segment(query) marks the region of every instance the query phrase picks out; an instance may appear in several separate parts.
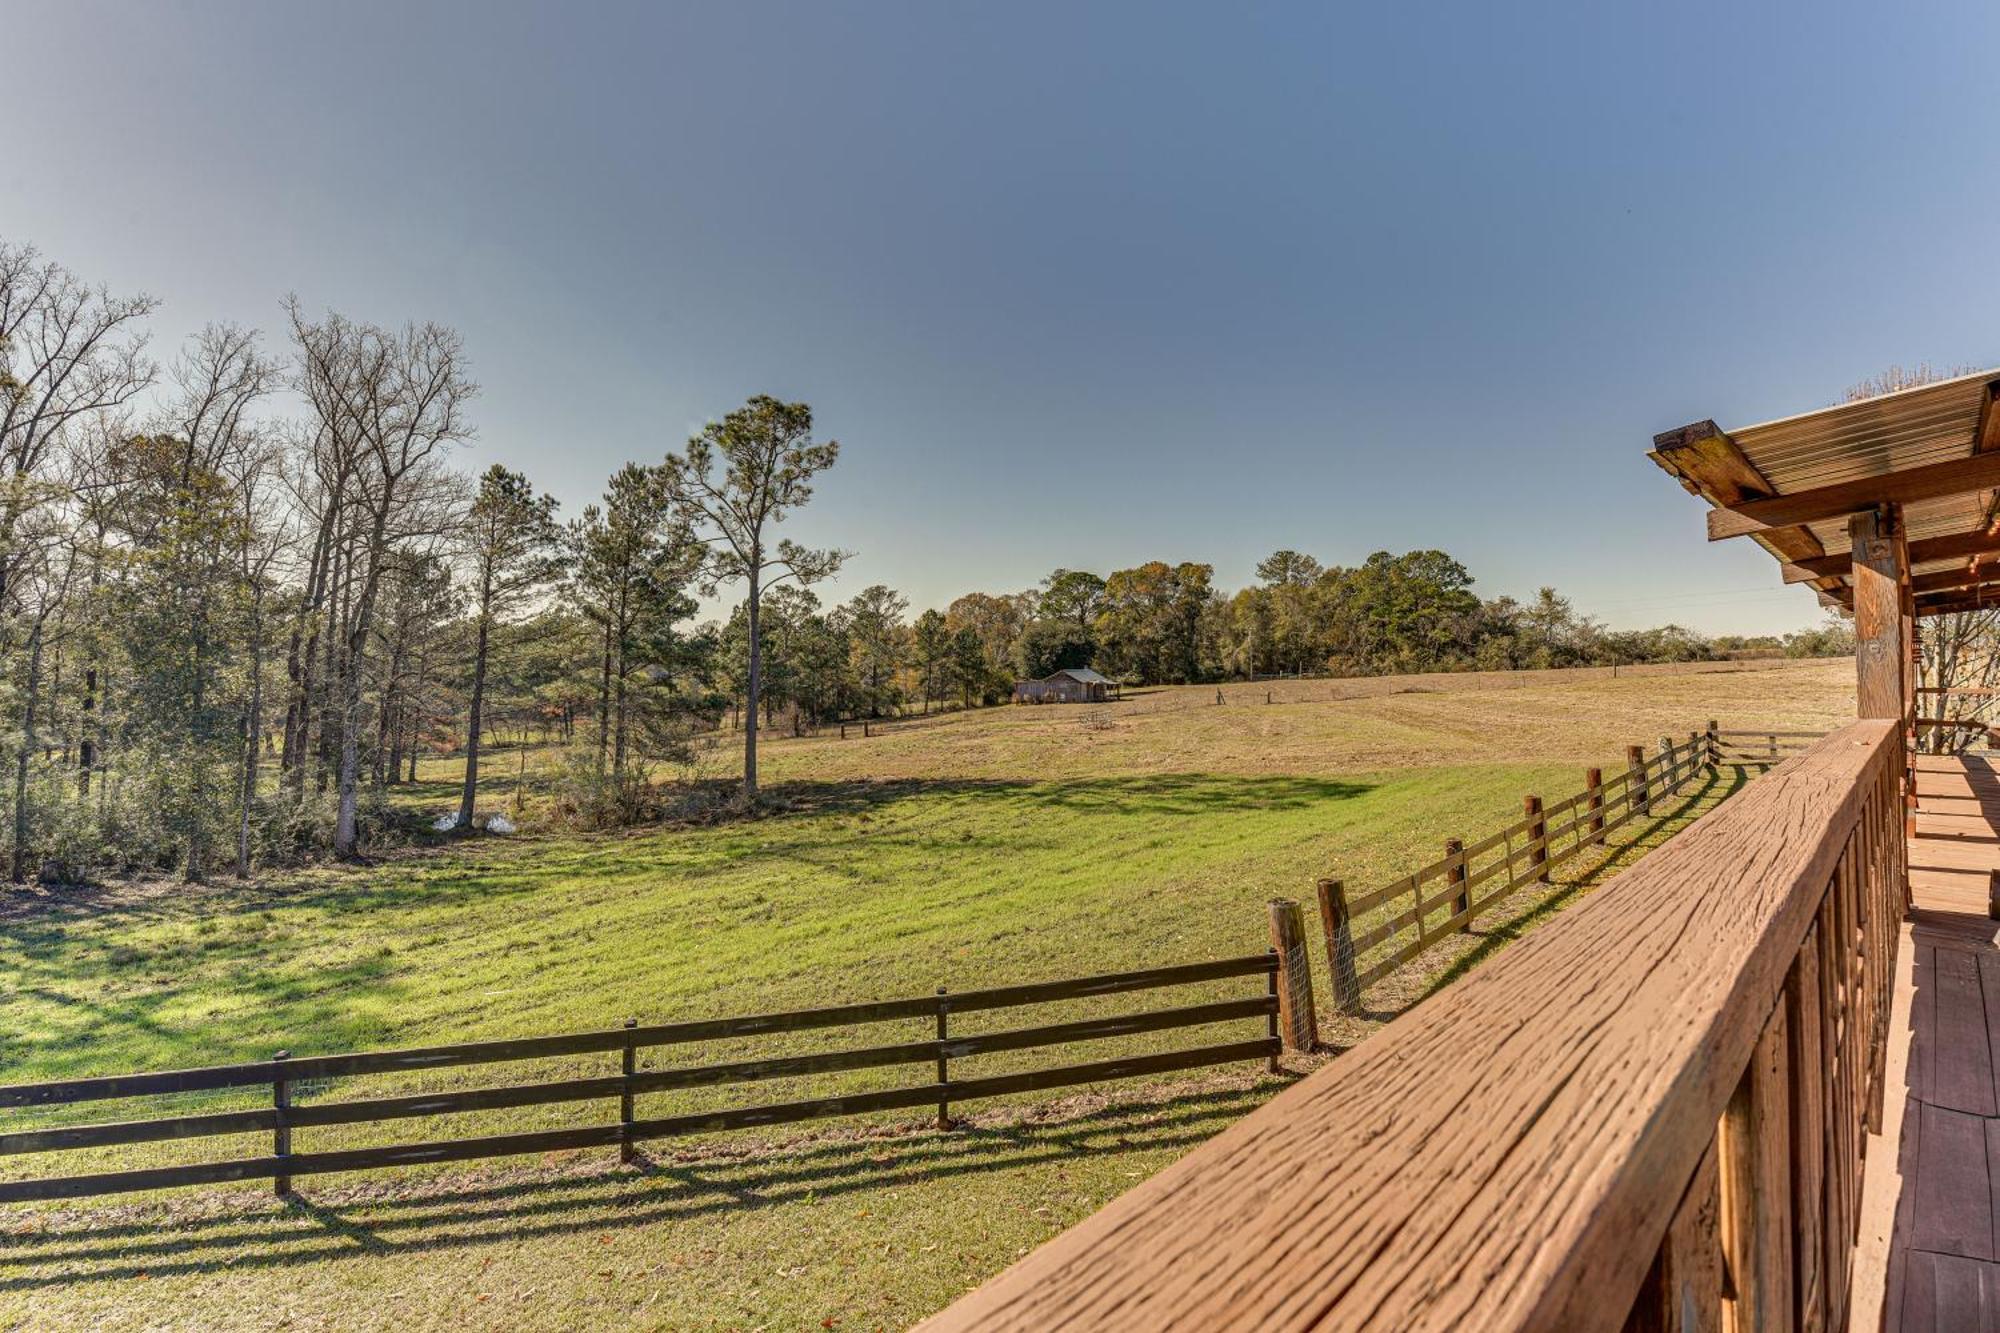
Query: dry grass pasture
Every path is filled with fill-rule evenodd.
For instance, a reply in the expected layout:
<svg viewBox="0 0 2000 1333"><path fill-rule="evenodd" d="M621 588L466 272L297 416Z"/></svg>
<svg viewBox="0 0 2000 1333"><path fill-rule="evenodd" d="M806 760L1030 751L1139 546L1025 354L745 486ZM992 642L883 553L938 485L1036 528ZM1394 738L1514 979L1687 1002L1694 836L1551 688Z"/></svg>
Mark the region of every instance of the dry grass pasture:
<svg viewBox="0 0 2000 1333"><path fill-rule="evenodd" d="M537 829L539 768L525 763L524 835L421 850L380 863L193 889L153 884L14 896L0 911L0 1081L13 1082L390 1045L424 1044L790 1008L1232 956L1265 948L1265 899L1307 896L1320 874L1369 886L1517 816L1522 792L1569 795L1586 765L1621 766L1624 745L1702 726L1827 729L1852 714L1852 663L1837 660L1742 672L1533 681L1519 688L1412 688L1340 699L1326 682L1226 687L1145 692L1113 706L996 709L896 727L877 737L779 740L766 749L766 778L781 812L756 821L586 836ZM1281 1086L1283 1077L1229 1070L970 1108L969 1123L944 1135L896 1117L656 1145L632 1168L607 1151L465 1168L305 1180L293 1204L246 1187L0 1210L0 1328L891 1328L905 1326L1199 1142ZM1463 949L1475 959L1613 871L1725 793L1716 785L1534 898L1489 914ZM260 1153L264 1145L221 1139L0 1161L7 1175ZM443 1129L487 1133L603 1122L607 1107L557 1106L487 1113ZM640 1115L807 1094L803 1084L660 1094ZM320 1093L331 1098L502 1081L490 1070L444 1070ZM406 1125L301 1131L300 1151L421 1135ZM1145 1037L1083 1053L981 1057L980 1074L1147 1048ZM427 811L448 805L454 765L435 762L402 800ZM120 1118L143 1109L100 1104L58 1113L7 1113L10 1126ZM1379 1014L1421 994L1453 960L1439 959L1371 999ZM1118 1009L1080 1003L1000 1020L1011 1027ZM1200 987L1124 1000L1125 1009L1221 997ZM612 1071L576 1060L505 1073L523 1078ZM894 1087L907 1070L835 1076L833 1087ZM729 1042L703 1062L808 1048ZM499 758L486 805L509 801L515 762ZM859 1039L897 1042L927 1035L890 1023ZM190 1110L252 1104L222 1093L184 1099ZM838 1033L811 1035L812 1050L857 1042Z"/></svg>

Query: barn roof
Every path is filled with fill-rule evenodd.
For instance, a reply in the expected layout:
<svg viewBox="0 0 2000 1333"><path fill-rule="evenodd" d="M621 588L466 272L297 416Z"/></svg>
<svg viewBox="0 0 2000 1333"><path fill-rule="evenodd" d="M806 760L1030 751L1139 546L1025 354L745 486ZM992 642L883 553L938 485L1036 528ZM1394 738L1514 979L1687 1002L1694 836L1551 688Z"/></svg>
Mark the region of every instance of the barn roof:
<svg viewBox="0 0 2000 1333"><path fill-rule="evenodd" d="M1109 685L1113 683L1110 679L1089 668L1069 668L1056 671L1044 679L1052 681L1062 676L1081 683L1090 684L1100 683Z"/></svg>
<svg viewBox="0 0 2000 1333"><path fill-rule="evenodd" d="M1712 506L1708 519L1709 540L1748 536L1780 560L1785 583L1812 582L1826 606L1851 609L1849 515L1889 503L1902 504L1918 616L2000 602L2000 410L2000 368L1725 432L1709 419L1655 437L1651 458Z"/></svg>

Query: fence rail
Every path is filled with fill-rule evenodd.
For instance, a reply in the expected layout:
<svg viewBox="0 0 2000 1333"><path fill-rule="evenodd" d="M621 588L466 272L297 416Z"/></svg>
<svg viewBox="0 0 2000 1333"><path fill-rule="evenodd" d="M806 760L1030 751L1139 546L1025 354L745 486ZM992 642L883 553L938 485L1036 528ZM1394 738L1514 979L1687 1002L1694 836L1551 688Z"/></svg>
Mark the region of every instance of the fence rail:
<svg viewBox="0 0 2000 1333"><path fill-rule="evenodd" d="M267 1060L190 1069L0 1086L0 1107L33 1108L124 1098L269 1086L273 1104L264 1108L0 1132L0 1156L249 1133L271 1133L271 1154L214 1162L0 1181L0 1204L267 1178L284 1194L292 1176L616 1145L627 1160L640 1141L920 1106L935 1106L942 1128L952 1104L1005 1095L1277 1056L1281 959L1273 953L1163 968L787 1012L440 1046ZM293 1152L293 1130L333 1125L424 1119L458 1113L594 1100L617 1101L618 1121L585 1127L317 1152ZM619 1074L296 1106L290 1093L304 1081L592 1054L617 1054ZM634 1098L664 1091L910 1064L935 1064L935 1083L662 1117L636 1117ZM736 1062L645 1070L637 1065L641 1050L742 1037L934 1017L938 1038ZM1253 975L1267 978L1262 995L959 1036L948 1034L950 1016L1129 993ZM949 1062L996 1052L1035 1049L1254 1018L1266 1020L1263 1037L983 1077L952 1079Z"/></svg>

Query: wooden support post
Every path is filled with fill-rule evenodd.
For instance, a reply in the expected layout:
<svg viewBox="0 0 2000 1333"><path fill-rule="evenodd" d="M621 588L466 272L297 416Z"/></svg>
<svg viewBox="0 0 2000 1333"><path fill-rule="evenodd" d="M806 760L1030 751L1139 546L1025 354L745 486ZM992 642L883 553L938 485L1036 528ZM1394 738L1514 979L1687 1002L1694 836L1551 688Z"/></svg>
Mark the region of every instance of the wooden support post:
<svg viewBox="0 0 2000 1333"><path fill-rule="evenodd" d="M1857 716L1864 718L1904 718L1908 654L1904 634L1904 595L1909 579L1905 544L1897 540L1900 515L1893 506L1854 514L1850 519L1857 673Z"/></svg>
<svg viewBox="0 0 2000 1333"><path fill-rule="evenodd" d="M1629 808L1650 814L1651 806L1647 787L1644 748L1639 745L1629 745L1627 749L1628 773L1627 784L1628 788Z"/></svg>
<svg viewBox="0 0 2000 1333"><path fill-rule="evenodd" d="M863 734L864 738L869 738L871 734L870 729L870 724L864 719L863 726Z"/></svg>
<svg viewBox="0 0 2000 1333"><path fill-rule="evenodd" d="M1989 895L1988 912L1989 918L2000 922L2000 869L1989 870Z"/></svg>
<svg viewBox="0 0 2000 1333"><path fill-rule="evenodd" d="M1593 845L1602 845L1604 841L1604 827L1602 785L1602 773L1599 767L1591 767L1586 770L1586 809L1590 812L1589 827L1591 835L1589 842Z"/></svg>
<svg viewBox="0 0 2000 1333"><path fill-rule="evenodd" d="M291 1104L289 1081L279 1076L273 1083L274 1133L273 1143L274 1155L281 1160L291 1155L291 1128L288 1114ZM283 1198L292 1195L291 1178L287 1173L274 1176L274 1192L277 1197ZM282 1063L290 1058L289 1050L281 1050L273 1056L274 1063Z"/></svg>
<svg viewBox="0 0 2000 1333"><path fill-rule="evenodd" d="M843 722L839 724L839 739L844 740L847 738L846 733L846 724Z"/></svg>
<svg viewBox="0 0 2000 1333"><path fill-rule="evenodd" d="M1465 886L1467 876L1463 855L1463 843L1461 839L1452 838L1445 841L1445 854L1448 859L1456 858L1447 867L1446 874L1447 886L1452 889L1451 908L1453 916L1467 916L1460 926L1461 931L1470 927L1469 914L1470 908L1469 892Z"/></svg>
<svg viewBox="0 0 2000 1333"><path fill-rule="evenodd" d="M1528 840L1529 865L1537 881L1546 882L1548 853L1546 842L1546 822L1543 816L1543 803L1539 795L1529 794L1523 797L1524 814L1529 821L1527 834Z"/></svg>
<svg viewBox="0 0 2000 1333"><path fill-rule="evenodd" d="M1321 879L1316 886L1326 943L1335 1009L1345 1013L1357 1013L1360 1008L1360 991L1358 986L1356 960L1352 940L1351 920L1346 901L1343 882L1337 879Z"/></svg>
<svg viewBox="0 0 2000 1333"><path fill-rule="evenodd" d="M1309 954L1301 906L1296 900L1274 899L1268 904L1272 946L1277 952L1279 967L1279 1025L1286 1050L1308 1054L1317 1047L1316 1017L1312 989Z"/></svg>
<svg viewBox="0 0 2000 1333"><path fill-rule="evenodd" d="M1660 788L1663 795L1673 795L1678 788L1678 755L1674 739L1669 735L1662 735L1659 739L1656 755L1662 759L1660 778Z"/></svg>
<svg viewBox="0 0 2000 1333"><path fill-rule="evenodd" d="M1221 689L1216 690L1216 705L1220 706L1224 703L1223 693Z"/></svg>
<svg viewBox="0 0 2000 1333"><path fill-rule="evenodd" d="M1718 723L1715 719L1709 719L1706 726L1705 764L1712 769L1719 766L1721 758Z"/></svg>
<svg viewBox="0 0 2000 1333"><path fill-rule="evenodd" d="M623 1025L628 1034L622 1048L621 1064L623 1083L620 1099L620 1162L628 1164L635 1160L636 1150L632 1127L635 1120L635 1101L633 1084L636 1073L636 1046L630 1034L637 1025L637 1018L628 1018Z"/></svg>
<svg viewBox="0 0 2000 1333"><path fill-rule="evenodd" d="M936 1062L937 1082L940 1090L937 1111L936 1127L941 1131L950 1129L948 1086L948 1057L940 1045ZM948 1039L948 1015L949 1005L947 988L940 985L937 989L937 1006L936 1033L937 1039L941 1044Z"/></svg>

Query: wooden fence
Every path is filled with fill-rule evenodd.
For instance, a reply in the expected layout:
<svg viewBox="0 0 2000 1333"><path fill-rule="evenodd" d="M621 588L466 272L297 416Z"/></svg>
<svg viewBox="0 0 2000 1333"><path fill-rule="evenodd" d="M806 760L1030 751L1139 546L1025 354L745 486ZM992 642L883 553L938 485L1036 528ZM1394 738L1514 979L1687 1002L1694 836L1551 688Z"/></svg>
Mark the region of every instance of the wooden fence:
<svg viewBox="0 0 2000 1333"><path fill-rule="evenodd" d="M1634 819L1642 817L1697 772L1712 766L1716 733L1691 732L1684 738L1665 737L1649 759L1641 746L1628 747L1627 769L1606 780L1598 767L1587 770L1584 790L1550 806L1527 796L1522 819L1472 844L1448 839L1443 857L1383 886L1351 895L1340 879L1323 879L1317 885L1336 1008L1349 1013L1359 1010L1363 991L1453 934L1465 930L1477 912L1529 884L1546 880L1550 872ZM1380 908L1405 904L1387 916L1369 920Z"/></svg>
<svg viewBox="0 0 2000 1333"><path fill-rule="evenodd" d="M1844 1328L1865 1144L1882 1108L1889 991L1907 877L1899 788L1905 746L1895 721L1862 720L1793 756L1587 899L925 1323L924 1330L1345 1328L1543 1330Z"/></svg>
<svg viewBox="0 0 2000 1333"><path fill-rule="evenodd" d="M0 1107L20 1108L262 1086L272 1090L269 1107L0 1132L0 1155L29 1154L221 1135L270 1134L269 1155L148 1168L0 1181L0 1203L270 1178L283 1195L296 1175L616 1146L627 1161L641 1141L932 1105L943 1128L952 1105L991 1097L1277 1056L1281 959L1274 953L1148 970L779 1013L419 1048L288 1058L194 1069L0 1086ZM318 1152L295 1152L293 1131L335 1125L428 1118L458 1113L598 1100L617 1105L617 1121L586 1127ZM585 1054L618 1057L618 1073L596 1077L300 1105L292 1092L307 1081ZM667 1117L637 1118L634 1098L654 1092L909 1064L934 1065L935 1083ZM758 1035L934 1017L937 1039L729 1063L642 1070L640 1051ZM1237 977L1264 977L1263 992L1243 998L952 1037L951 1016L1143 991ZM950 1063L993 1052L1033 1049L1248 1019L1265 1020L1258 1038L983 1077L953 1078Z"/></svg>
<svg viewBox="0 0 2000 1333"><path fill-rule="evenodd" d="M1449 838L1443 857L1383 886L1352 895L1340 879L1321 879L1317 887L1336 1010L1358 1012L1363 991L1454 934L1465 930L1478 911L1530 884L1547 881L1550 871L1591 848L1604 845L1608 836L1631 821L1648 815L1697 773L1728 767L1763 769L1798 751L1822 733L1786 731L1726 731L1711 720L1705 729L1682 737L1662 736L1650 758L1642 745L1628 746L1626 770L1605 779L1599 767L1586 770L1584 790L1549 806L1529 794L1522 819L1472 844ZM1381 917L1381 909L1401 904L1399 909Z"/></svg>

